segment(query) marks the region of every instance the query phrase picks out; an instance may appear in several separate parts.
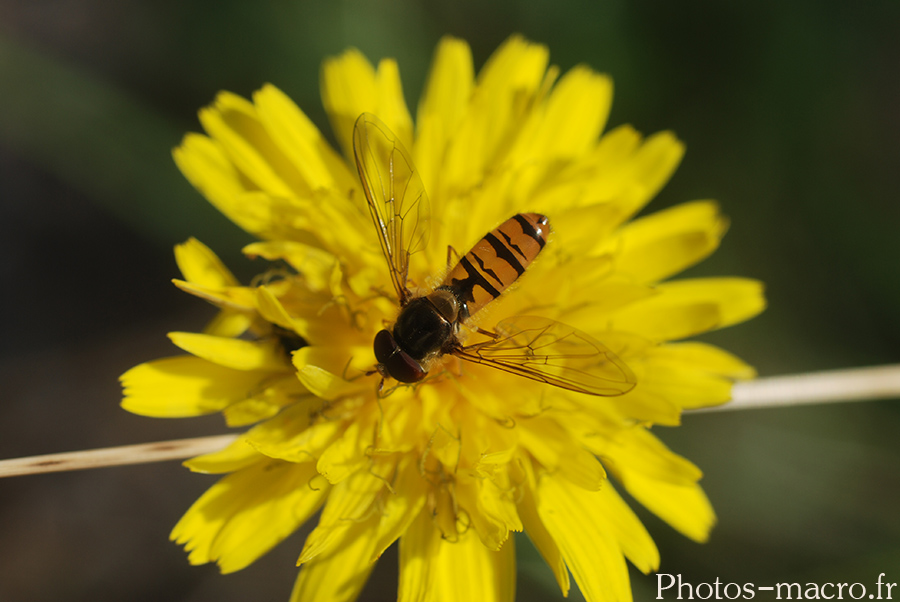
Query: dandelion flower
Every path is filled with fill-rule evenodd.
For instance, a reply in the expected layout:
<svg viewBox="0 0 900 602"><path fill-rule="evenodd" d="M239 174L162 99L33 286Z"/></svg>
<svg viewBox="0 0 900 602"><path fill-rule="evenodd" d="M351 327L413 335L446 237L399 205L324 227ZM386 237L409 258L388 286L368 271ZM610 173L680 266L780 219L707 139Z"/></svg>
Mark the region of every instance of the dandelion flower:
<svg viewBox="0 0 900 602"><path fill-rule="evenodd" d="M224 92L199 117L207 135L189 134L174 152L178 166L194 186L235 223L261 239L243 250L277 265L247 287L240 284L210 250L194 239L176 247L182 289L221 308L203 333L171 332L170 339L187 354L141 364L123 375L126 410L149 416L182 417L221 412L229 426L249 426L228 448L187 461L192 471L225 475L190 508L171 533L195 565L215 561L224 573L242 570L322 510L299 556L300 569L291 600L354 600L383 551L399 540L399 599L513 600L515 579L514 532L525 531L551 568L564 595L570 589L570 572L588 601L630 601L626 559L646 573L657 569L659 558L653 540L617 491L623 490L686 536L703 542L716 518L698 483L702 473L655 438L652 425L678 425L682 410L727 402L733 381L754 376L753 368L720 348L683 339L749 319L765 307L761 283L742 278L666 279L714 252L728 225L713 201L696 201L633 219L673 173L684 147L669 131L645 138L627 125L603 133L611 101L612 81L582 65L560 75L544 47L514 35L493 54L476 77L467 43L449 37L440 41L414 123L405 103L396 62L384 59L375 67L355 49L324 62L321 94L341 151L334 150L301 110L271 84L246 99ZM521 314L568 324L615 354L637 384L603 397L552 386L445 354L433 359L426 379L407 385L373 373L375 335L398 318L398 298L354 163L354 124L362 113L375 114L414 166L430 201L430 237L409 257L407 283L420 295L434 289L447 273L453 250L466 251L510 216L531 212L548 217L550 229L544 250L509 290L473 316L473 327L488 331Z"/></svg>

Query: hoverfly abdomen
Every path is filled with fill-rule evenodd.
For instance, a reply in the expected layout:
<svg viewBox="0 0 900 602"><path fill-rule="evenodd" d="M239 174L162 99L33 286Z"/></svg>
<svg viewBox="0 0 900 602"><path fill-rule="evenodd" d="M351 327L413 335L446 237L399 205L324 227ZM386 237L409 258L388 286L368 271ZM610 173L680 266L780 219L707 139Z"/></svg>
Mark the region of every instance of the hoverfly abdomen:
<svg viewBox="0 0 900 602"><path fill-rule="evenodd" d="M459 262L448 275L441 288L454 292L461 302L460 319L465 319L498 297L522 275L544 247L549 229L547 217L536 213L521 213L513 216L483 237Z"/></svg>

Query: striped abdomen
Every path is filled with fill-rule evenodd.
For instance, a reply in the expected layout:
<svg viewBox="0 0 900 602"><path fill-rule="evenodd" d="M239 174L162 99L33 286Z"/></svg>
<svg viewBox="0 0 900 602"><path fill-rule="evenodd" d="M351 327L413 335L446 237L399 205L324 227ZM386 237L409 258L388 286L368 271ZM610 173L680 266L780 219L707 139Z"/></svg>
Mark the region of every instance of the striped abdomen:
<svg viewBox="0 0 900 602"><path fill-rule="evenodd" d="M451 289L464 306L460 307L459 318L465 319L499 296L520 277L544 247L549 230L548 220L545 216L534 213L520 213L507 220L483 237L459 262L448 275L441 288Z"/></svg>

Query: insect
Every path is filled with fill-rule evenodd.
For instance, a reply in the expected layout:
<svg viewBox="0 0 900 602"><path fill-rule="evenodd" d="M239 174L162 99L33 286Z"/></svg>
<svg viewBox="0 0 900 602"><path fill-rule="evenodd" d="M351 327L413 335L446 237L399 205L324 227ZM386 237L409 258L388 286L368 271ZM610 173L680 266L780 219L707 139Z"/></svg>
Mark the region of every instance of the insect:
<svg viewBox="0 0 900 602"><path fill-rule="evenodd" d="M592 337L572 327L544 317L517 316L500 321L491 333L471 324L470 317L498 297L524 273L545 246L549 232L549 218L536 213L515 214L486 235L457 262L440 285L427 295L415 296L407 286L411 258L427 244L430 226L429 202L420 177L406 149L385 124L372 114L364 113L355 122L353 137L354 155L367 203L400 305L400 312L392 328L378 331L373 343L377 364L375 370L385 379L390 377L402 383L417 383L426 377L435 361L446 354L569 390L596 395L610 396L623 394L635 387L635 375L613 352ZM472 344L462 344L461 328L482 334L486 339Z"/></svg>

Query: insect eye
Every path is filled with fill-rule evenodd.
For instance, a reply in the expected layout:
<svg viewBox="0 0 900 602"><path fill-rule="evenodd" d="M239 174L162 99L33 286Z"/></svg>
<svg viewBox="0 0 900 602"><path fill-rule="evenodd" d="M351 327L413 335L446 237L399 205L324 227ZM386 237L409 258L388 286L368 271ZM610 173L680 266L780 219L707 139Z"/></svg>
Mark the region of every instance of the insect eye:
<svg viewBox="0 0 900 602"><path fill-rule="evenodd" d="M427 372L419 363L399 348L392 334L386 330L380 330L374 340L374 350L377 360L385 369L389 375L400 382L407 383L417 382L423 379Z"/></svg>
<svg viewBox="0 0 900 602"><path fill-rule="evenodd" d="M385 363L385 367L390 375L400 382L407 383L413 383L422 380L428 372L419 363L401 350L395 354Z"/></svg>
<svg viewBox="0 0 900 602"><path fill-rule="evenodd" d="M398 350L398 346L395 341L391 333L387 330L381 330L376 334L373 345L374 351L376 358L379 363L385 364L391 356Z"/></svg>

